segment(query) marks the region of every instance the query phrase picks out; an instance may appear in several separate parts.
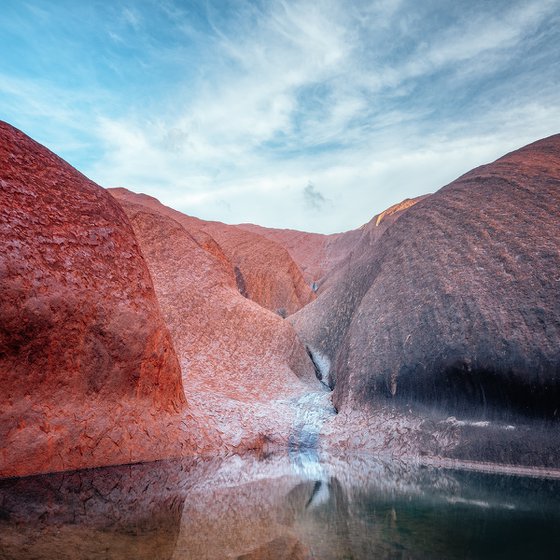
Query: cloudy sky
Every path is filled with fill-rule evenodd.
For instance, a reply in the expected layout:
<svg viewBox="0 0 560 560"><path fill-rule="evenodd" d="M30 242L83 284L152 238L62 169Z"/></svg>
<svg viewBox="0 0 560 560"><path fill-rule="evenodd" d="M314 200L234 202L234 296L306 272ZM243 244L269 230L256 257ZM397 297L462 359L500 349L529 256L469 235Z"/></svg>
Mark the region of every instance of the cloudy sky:
<svg viewBox="0 0 560 560"><path fill-rule="evenodd" d="M0 116L50 148L102 186L122 186L156 196L164 203L202 218L329 232L357 227L390 205L407 197L434 191L466 171L532 141L560 131L560 0L369 0L257 1L103 0L2 0L0 15Z"/></svg>

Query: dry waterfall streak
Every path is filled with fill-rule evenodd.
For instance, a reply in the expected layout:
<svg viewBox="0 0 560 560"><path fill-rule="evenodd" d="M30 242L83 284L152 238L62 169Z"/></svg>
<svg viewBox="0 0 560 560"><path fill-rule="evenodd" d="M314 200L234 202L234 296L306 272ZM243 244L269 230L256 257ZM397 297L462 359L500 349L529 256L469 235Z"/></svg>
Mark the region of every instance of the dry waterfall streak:
<svg viewBox="0 0 560 560"><path fill-rule="evenodd" d="M309 472L312 465L318 464L317 447L320 432L325 421L336 413L331 401L332 392L326 390L307 393L292 401L295 411L293 427L289 440L289 454L294 465L308 474L314 474L314 468Z"/></svg>

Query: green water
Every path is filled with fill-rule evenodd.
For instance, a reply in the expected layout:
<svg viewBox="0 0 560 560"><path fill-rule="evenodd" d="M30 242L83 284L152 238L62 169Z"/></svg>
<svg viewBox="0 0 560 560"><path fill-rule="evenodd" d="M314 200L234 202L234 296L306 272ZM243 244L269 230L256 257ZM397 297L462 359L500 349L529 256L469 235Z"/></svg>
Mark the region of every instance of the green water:
<svg viewBox="0 0 560 560"><path fill-rule="evenodd" d="M467 559L486 558L560 559L560 480L432 469L398 463L383 463L364 457L349 459L295 455L287 457L234 457L186 462L172 461L0 481L0 558L5 559L255 559Z"/></svg>

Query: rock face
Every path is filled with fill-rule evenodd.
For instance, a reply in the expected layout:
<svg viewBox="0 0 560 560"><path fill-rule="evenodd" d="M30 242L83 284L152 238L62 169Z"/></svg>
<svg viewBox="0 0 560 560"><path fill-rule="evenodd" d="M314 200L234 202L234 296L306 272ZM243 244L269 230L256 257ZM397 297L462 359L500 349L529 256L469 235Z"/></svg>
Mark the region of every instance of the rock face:
<svg viewBox="0 0 560 560"><path fill-rule="evenodd" d="M310 286L305 280L299 268L286 249L277 243L264 237L239 228L217 223L210 223L204 228L218 243L233 264L237 286L241 294L266 308L283 316L292 314L313 300L315 296Z"/></svg>
<svg viewBox="0 0 560 560"><path fill-rule="evenodd" d="M178 361L157 304L152 281L127 218L111 196L55 155L6 123L0 123L0 441L0 477L161 458L187 451L189 443L181 425L186 406Z"/></svg>
<svg viewBox="0 0 560 560"><path fill-rule="evenodd" d="M0 127L0 477L166 458L206 452L284 449L355 448L427 460L476 460L559 467L560 463L559 408L560 388L560 135L538 142L470 172L431 196L403 201L356 230L330 236L206 222L163 206L155 199L119 188L107 193L50 152L4 122ZM296 541L281 539L249 546L251 557L278 557L285 550L303 554ZM326 386L334 389L335 415Z"/></svg>
<svg viewBox="0 0 560 560"><path fill-rule="evenodd" d="M309 390L309 384L317 384L312 363L291 325L279 316L241 295L229 268L215 248L208 250L208 236L202 236L195 221L163 206L152 199L120 189L111 189L111 193L115 196L130 219L151 272L159 302L180 360L188 400L203 424L216 425L221 432L224 446L231 448L259 447L266 442L287 441L295 411L288 401ZM237 228L231 228L233 237L237 239Z"/></svg>
<svg viewBox="0 0 560 560"><path fill-rule="evenodd" d="M219 259L240 293L245 297L254 301L263 307L284 316L294 313L315 298L310 286L305 280L298 266L285 248L280 244L263 236L236 226L227 225L219 222L210 222L186 215L163 205L154 198L119 188L109 190L122 201L128 199L138 204L138 202L174 219L186 228L199 245Z"/></svg>
<svg viewBox="0 0 560 560"><path fill-rule="evenodd" d="M341 262L345 260L352 251L356 242L362 237L362 230L365 226L361 228L342 233L326 235L285 229L286 230L267 228L252 224L240 224L239 228L256 233L271 240L285 248L300 268L307 283L313 287L316 292L321 293L325 281L332 271L339 266Z"/></svg>
<svg viewBox="0 0 560 560"><path fill-rule="evenodd" d="M358 229L336 235L329 243L329 251L332 257L320 284L320 297L290 319L313 355L315 362L322 371L323 381L335 387L337 370L331 364L345 335L355 309L367 288L367 267L375 251L376 244L382 235L406 210L426 197L419 197L415 199L409 199L372 218L370 222Z"/></svg>
<svg viewBox="0 0 560 560"><path fill-rule="evenodd" d="M560 134L540 141L472 171L400 214L369 247L362 246L359 258L347 265L335 287L292 318L304 340L328 354L336 376L335 403L339 409L361 408L367 401L405 408L417 403L470 421L449 420L456 427L472 426L471 440L481 437L476 421L505 421L504 430L517 418L543 417L552 422L557 416L560 391ZM514 425L509 436L511 455L519 451L520 441L513 441ZM504 459L489 451L481 457L486 460ZM550 463L558 463L558 453L551 451Z"/></svg>
<svg viewBox="0 0 560 560"><path fill-rule="evenodd" d="M318 281L323 277L330 267L329 250L330 243L335 241L339 234L327 235L299 231L295 230L267 228L253 224L241 224L237 227L262 236L277 243L286 249L299 267L306 281L310 285Z"/></svg>
<svg viewBox="0 0 560 560"><path fill-rule="evenodd" d="M407 199L400 203L394 205L377 216L373 220L357 229L341 233L326 235L287 229L278 229L268 228L252 224L242 224L238 227L257 234L271 240L285 248L299 267L309 285L314 285L315 292L322 293L329 278L337 269L344 268L348 260L352 258L355 253L359 254L364 248L357 248L356 244L365 242L371 244L387 226L395 220L398 215L424 198L424 195L413 199ZM379 227L383 221L383 227Z"/></svg>

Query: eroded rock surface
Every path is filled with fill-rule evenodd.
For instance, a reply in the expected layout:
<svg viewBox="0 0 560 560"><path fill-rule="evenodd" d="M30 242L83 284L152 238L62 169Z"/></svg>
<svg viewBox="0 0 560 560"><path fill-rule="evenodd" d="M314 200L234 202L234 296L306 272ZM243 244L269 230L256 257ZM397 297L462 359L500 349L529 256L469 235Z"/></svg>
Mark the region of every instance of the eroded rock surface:
<svg viewBox="0 0 560 560"><path fill-rule="evenodd" d="M368 287L367 266L375 251L376 244L386 230L407 210L425 196L405 201L376 216L361 228L340 234L330 240L328 249L333 256L320 284L319 298L289 319L304 340L313 356L316 364L324 377L323 381L333 387L336 382L337 369L331 366L356 308Z"/></svg>
<svg viewBox="0 0 560 560"><path fill-rule="evenodd" d="M7 124L0 125L0 403L0 477L156 459L203 452L285 449L309 461L321 449L348 449L417 460L469 460L559 467L558 407L560 393L560 136L545 139L468 173L435 194L394 205L357 230L330 236L206 222L163 206L154 198L112 188L112 197L60 159ZM289 549L297 557L308 553L292 535L277 534L268 541L250 540L237 552L247 558L265 558ZM328 388L334 388L335 413Z"/></svg>
<svg viewBox="0 0 560 560"><path fill-rule="evenodd" d="M127 217L111 196L61 159L6 123L0 123L0 436L0 477L161 458L188 451L188 418L179 365L166 327L161 317L152 282Z"/></svg>
<svg viewBox="0 0 560 560"><path fill-rule="evenodd" d="M170 330L181 364L187 397L202 422L217 428L226 447L239 450L287 441L297 414L296 403L300 396L319 384L315 377L313 365L292 326L276 314L241 295L219 256L206 250L204 239L196 238L198 230L191 231L192 220L175 220L164 206L151 203L145 206L146 198L127 192L123 199L120 191L112 190L130 219L151 272L163 315Z"/></svg>
<svg viewBox="0 0 560 560"><path fill-rule="evenodd" d="M268 228L253 224L240 224L239 228L258 234L277 243L285 248L300 268L308 285L319 281L330 268L331 262L328 246L335 241L339 234L329 235L286 229L280 229Z"/></svg>
<svg viewBox="0 0 560 560"><path fill-rule="evenodd" d="M436 411L443 423L433 431L454 429L460 443L454 453L486 460L534 462L558 465L557 443L549 438L558 428L542 429L533 426L534 418L556 423L560 393L560 135L540 141L472 171L403 212L370 244L360 246L356 260L348 262L333 288L292 318L303 339L329 356L336 383L334 398L337 408L348 411L393 407L406 412L410 406L425 407L417 413L432 420ZM380 228L389 219L381 217Z"/></svg>
<svg viewBox="0 0 560 560"><path fill-rule="evenodd" d="M362 236L363 227L346 232L327 235L284 229L267 228L252 224L240 224L239 228L256 233L271 240L285 248L300 268L306 280L316 293L321 293L325 281L334 269L352 253L355 244Z"/></svg>
<svg viewBox="0 0 560 560"><path fill-rule="evenodd" d="M204 221L187 215L163 205L153 197L137 194L122 188L109 189L116 198L142 204L179 222L201 246L220 260L224 268L230 276L232 282L243 296L254 301L263 307L284 316L292 314L314 299L314 293L304 278L298 266L284 247L278 243L265 237L236 226L227 225L219 222Z"/></svg>
<svg viewBox="0 0 560 560"><path fill-rule="evenodd" d="M363 248L359 245L370 244L404 211L426 197L421 196L413 199L408 199L392 206L359 228L341 233L326 235L287 229L278 229L268 228L252 224L242 224L238 227L265 237L277 243L286 249L300 268L306 280L318 294L322 294L329 285L335 283L331 281L331 277L339 270L345 268L348 262L362 253ZM383 220L383 227L379 227Z"/></svg>

